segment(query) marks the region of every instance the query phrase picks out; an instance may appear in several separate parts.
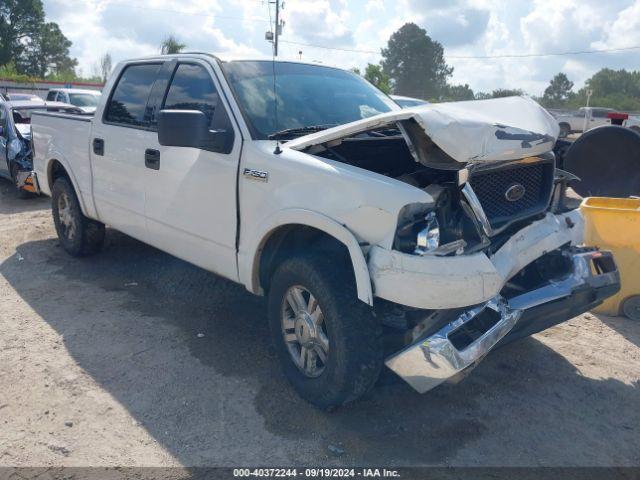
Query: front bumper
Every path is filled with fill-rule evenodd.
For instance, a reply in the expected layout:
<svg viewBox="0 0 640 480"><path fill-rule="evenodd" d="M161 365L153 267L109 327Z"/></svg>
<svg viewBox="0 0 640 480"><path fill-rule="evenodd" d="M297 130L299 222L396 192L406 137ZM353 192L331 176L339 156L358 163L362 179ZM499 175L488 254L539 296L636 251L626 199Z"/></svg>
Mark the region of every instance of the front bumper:
<svg viewBox="0 0 640 480"><path fill-rule="evenodd" d="M497 295L492 299L466 311L435 333L420 340L388 358L385 362L387 366L419 392L423 393L477 364L495 346L535 333L587 311L618 291L620 287L620 277L610 252L577 250L571 253L572 271L568 276L514 297L507 299Z"/></svg>
<svg viewBox="0 0 640 480"><path fill-rule="evenodd" d="M562 214L547 214L544 218L529 225L517 232L491 257L482 252L466 255L440 257L411 255L374 246L370 249L368 264L376 296L395 303L419 309L449 309L477 305L496 297L510 279L526 266L538 258L567 244L576 245L582 243L584 221L578 209Z"/></svg>

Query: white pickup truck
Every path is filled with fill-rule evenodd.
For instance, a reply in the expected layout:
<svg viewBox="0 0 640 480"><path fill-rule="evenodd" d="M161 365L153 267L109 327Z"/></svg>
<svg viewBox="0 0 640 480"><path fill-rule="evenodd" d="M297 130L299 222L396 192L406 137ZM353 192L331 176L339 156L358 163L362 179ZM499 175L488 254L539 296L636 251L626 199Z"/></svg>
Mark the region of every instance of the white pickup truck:
<svg viewBox="0 0 640 480"><path fill-rule="evenodd" d="M581 107L577 113L566 113L555 115L560 128L560 137L565 137L572 133L585 132L593 128L611 124L611 119L607 116L615 111L614 109L593 107Z"/></svg>
<svg viewBox="0 0 640 480"><path fill-rule="evenodd" d="M578 210L568 210L564 203L565 177L555 169L552 151L559 129L553 118L533 100L517 97L485 101L427 105L402 109L370 84L348 71L298 62L247 60L225 61L207 54L184 54L131 60L117 65L93 117L48 113L33 115L36 185L52 199L53 217L62 247L73 256L98 252L105 236L105 224L196 265L244 285L253 294L266 295L270 328L285 374L301 396L321 408L330 408L360 397L373 386L384 364L421 393L470 369L497 345L531 334L586 311L619 290L619 275L610 253L582 247L583 221Z"/></svg>

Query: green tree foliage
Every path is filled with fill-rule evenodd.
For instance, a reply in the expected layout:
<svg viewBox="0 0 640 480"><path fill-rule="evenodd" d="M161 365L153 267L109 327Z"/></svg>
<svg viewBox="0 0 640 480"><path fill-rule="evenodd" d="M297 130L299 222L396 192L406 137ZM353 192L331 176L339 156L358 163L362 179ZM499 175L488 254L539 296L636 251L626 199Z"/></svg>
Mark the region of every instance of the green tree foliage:
<svg viewBox="0 0 640 480"><path fill-rule="evenodd" d="M391 92L390 79L388 75L384 72L381 65L368 63L365 70L364 78L379 89L385 93L389 94Z"/></svg>
<svg viewBox="0 0 640 480"><path fill-rule="evenodd" d="M45 21L45 17L42 0L1 0L0 5L0 65L14 64L18 74L39 77L43 77L49 74L60 75L75 75L74 69L77 65L77 61L69 56L69 50L71 43L64 35L56 23Z"/></svg>
<svg viewBox="0 0 640 480"><path fill-rule="evenodd" d="M386 48L382 49L382 70L390 78L393 92L397 94L426 99L438 98L446 87L447 78L452 75L453 69L446 64L442 45L428 36L426 31L413 23L407 23L391 35Z"/></svg>
<svg viewBox="0 0 640 480"><path fill-rule="evenodd" d="M161 44L161 54L165 55L168 54L176 54L182 52L186 48L186 44L180 43L174 35L170 35L165 38Z"/></svg>
<svg viewBox="0 0 640 480"><path fill-rule="evenodd" d="M565 106L570 98L574 95L573 89L574 83L568 79L565 73L560 72L551 79L549 85L545 90L540 102L547 107L557 108Z"/></svg>
<svg viewBox="0 0 640 480"><path fill-rule="evenodd" d="M513 89L501 88L492 91L489 98L498 98L514 96L521 96L526 94L522 89Z"/></svg>
<svg viewBox="0 0 640 480"><path fill-rule="evenodd" d="M447 85L442 96L441 95L441 100L446 101L455 101L474 100L475 96L473 91L467 83L463 85Z"/></svg>
<svg viewBox="0 0 640 480"><path fill-rule="evenodd" d="M570 107L575 108L586 105L587 95L587 90L591 89L593 94L590 100L590 105L598 107L607 107L625 111L640 111L640 71L614 70L607 68L603 68L586 81L584 86L569 102Z"/></svg>

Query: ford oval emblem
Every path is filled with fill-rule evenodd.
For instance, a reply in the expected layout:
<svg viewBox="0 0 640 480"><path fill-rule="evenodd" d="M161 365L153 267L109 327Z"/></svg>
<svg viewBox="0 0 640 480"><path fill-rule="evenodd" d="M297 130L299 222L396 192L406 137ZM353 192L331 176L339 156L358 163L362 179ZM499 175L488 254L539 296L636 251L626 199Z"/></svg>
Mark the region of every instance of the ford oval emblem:
<svg viewBox="0 0 640 480"><path fill-rule="evenodd" d="M511 202L515 202L523 198L525 194L526 190L522 184L516 183L508 188L505 193L505 197L507 201Z"/></svg>

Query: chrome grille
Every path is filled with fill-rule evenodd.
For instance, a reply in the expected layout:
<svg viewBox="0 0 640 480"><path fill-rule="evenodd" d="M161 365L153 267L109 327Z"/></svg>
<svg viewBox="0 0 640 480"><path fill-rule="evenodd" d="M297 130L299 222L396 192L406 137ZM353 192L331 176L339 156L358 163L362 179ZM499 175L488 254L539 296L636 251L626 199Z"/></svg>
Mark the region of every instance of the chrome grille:
<svg viewBox="0 0 640 480"><path fill-rule="evenodd" d="M514 221L528 217L542 212L547 208L553 185L553 161L541 161L534 163L513 163L503 167L483 169L475 172L470 176L469 182L480 202L492 228L496 229ZM525 188L522 197L514 201L507 199L507 191L515 185L520 185Z"/></svg>

